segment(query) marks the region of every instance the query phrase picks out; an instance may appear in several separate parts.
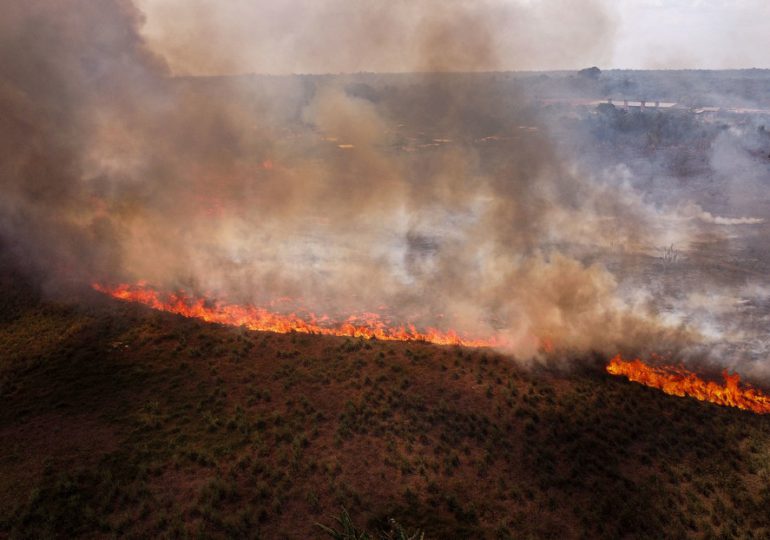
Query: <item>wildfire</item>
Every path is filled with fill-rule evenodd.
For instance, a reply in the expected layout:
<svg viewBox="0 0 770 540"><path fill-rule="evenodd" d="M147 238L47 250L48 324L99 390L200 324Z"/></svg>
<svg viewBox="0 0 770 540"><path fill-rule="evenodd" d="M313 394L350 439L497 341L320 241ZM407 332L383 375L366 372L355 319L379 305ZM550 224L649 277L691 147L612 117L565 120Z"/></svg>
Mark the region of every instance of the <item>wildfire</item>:
<svg viewBox="0 0 770 540"><path fill-rule="evenodd" d="M638 359L627 361L618 355L611 359L605 370L610 374L627 377L631 381L636 382L659 389L668 394L682 397L687 396L693 397L699 400L725 406L731 406L761 414L770 413L770 397L759 390L749 386L740 387L740 376L736 373L730 375L727 371L723 371L724 385L711 381L705 381L692 372L681 367L669 366L654 367L646 364Z"/></svg>
<svg viewBox="0 0 770 540"><path fill-rule="evenodd" d="M498 339L473 339L461 336L455 331L430 328L420 331L413 325L389 326L378 314L372 313L351 316L341 323L330 323L327 316L318 317L311 313L301 317L295 313L281 314L261 307L236 305L207 300L182 293L162 293L143 283L132 285L126 283L111 288L94 282L93 289L118 299L144 304L154 309L221 324L244 327L253 330L287 333L292 332L326 335L372 338L391 341L421 341L444 345L458 345L470 347L495 347L503 345Z"/></svg>

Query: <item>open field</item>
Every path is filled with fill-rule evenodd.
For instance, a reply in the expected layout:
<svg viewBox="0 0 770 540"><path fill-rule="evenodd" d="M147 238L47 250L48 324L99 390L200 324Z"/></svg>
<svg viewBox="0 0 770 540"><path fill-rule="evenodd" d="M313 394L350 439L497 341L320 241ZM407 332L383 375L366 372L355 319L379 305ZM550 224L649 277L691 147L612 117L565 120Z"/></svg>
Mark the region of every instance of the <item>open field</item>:
<svg viewBox="0 0 770 540"><path fill-rule="evenodd" d="M23 274L9 265L0 275L0 538L79 537L316 538L345 515L376 538L392 527L390 519L429 538L765 538L770 536L770 425L765 417L670 396L605 374L606 357L585 353L555 366L524 364L493 350L305 335L263 333L199 322L110 299L82 285L65 294L44 286L47 248L11 234L2 240L35 263ZM328 81L325 77L176 80L168 84L207 103L236 102L245 108L262 84L293 87L265 121L275 146L243 157L245 185L232 170L212 177L231 179L221 185L194 171L162 200L174 208L187 199L180 223L210 231L235 219L239 231L266 232L238 239L244 251L224 257L254 283L241 292L245 301L283 291L252 272L251 263L271 279L300 268L298 283L315 282L333 309L372 291L373 261L382 261L378 246L391 246L396 275L418 280L391 299L373 295L366 307L387 304L433 317L455 293L461 304L477 293L475 280L455 274L457 255L476 265L473 249L493 236L510 258L490 268L516 266L523 255L555 253L607 269L618 288L610 298L576 286L554 296L554 278L530 296L506 298L512 314L525 309L530 298L553 296L542 313L556 312L567 327L585 323L585 308L645 298L648 312L713 333L712 357L695 359L706 376L736 367L749 381L767 381L765 336L770 309L765 281L768 269L768 133L765 115L699 114L692 108L707 102L693 98L684 109L631 111L605 104L545 103L513 96L608 96L624 75L610 72L600 87L569 74L519 78L497 75L431 77L358 75L340 86L347 104L376 108L390 127L383 139L362 146L355 137L337 139L318 127L308 127L301 113ZM370 152L403 168L408 193L417 194L435 179L435 190L424 192L427 223L404 229L377 222L382 231L347 225L346 183L323 203L342 212L339 231L315 199L302 197L310 212L296 211L295 231L272 230L252 205L269 200L252 182L302 185L309 171L329 164L329 178L379 178L379 169L368 171ZM499 190L478 200L511 202L500 223L452 250L466 208L450 197L447 215L431 213L455 161L462 164L462 190L494 185ZM84 231L83 244L133 222L133 205L101 195L85 199L97 225ZM547 169L564 153L578 173L563 174L553 186L559 205L545 197L528 164L531 156L551 147L540 162ZM151 222L135 255L149 261L146 241L157 242L165 258L168 246L219 247L222 237L160 241L158 232L187 230ZM477 307L492 318L500 299L536 275L512 276L509 285ZM182 263L172 282L203 287L221 266L190 276ZM534 203L555 212L557 224L529 212ZM158 216L168 216L152 190L144 200ZM653 72L635 74L639 88L655 87ZM356 281L328 279L360 266ZM438 99L460 86L468 100ZM89 262L79 261L88 279L102 278ZM115 255L109 233L101 264ZM533 203L518 206L522 188ZM369 213L356 208L361 223L369 224ZM661 87L661 99L680 91ZM585 233L570 235L586 218ZM681 230L676 243L665 235Z"/></svg>
<svg viewBox="0 0 770 540"><path fill-rule="evenodd" d="M770 308L770 76L767 2L612 2L605 0L349 1L6 0L0 18L0 540L128 538L406 540L503 539L770 539Z"/></svg>
<svg viewBox="0 0 770 540"><path fill-rule="evenodd" d="M646 538L761 538L769 534L770 425L765 417L666 395L604 374L602 359L582 359L570 373L543 368L526 369L492 351L302 335L259 333L198 322L95 296L87 309L66 302L43 302L10 273L3 279L0 384L0 537L206 537L311 538L324 536L317 522L332 526L344 507L357 525L377 534L393 517L408 530L422 529L428 538Z"/></svg>

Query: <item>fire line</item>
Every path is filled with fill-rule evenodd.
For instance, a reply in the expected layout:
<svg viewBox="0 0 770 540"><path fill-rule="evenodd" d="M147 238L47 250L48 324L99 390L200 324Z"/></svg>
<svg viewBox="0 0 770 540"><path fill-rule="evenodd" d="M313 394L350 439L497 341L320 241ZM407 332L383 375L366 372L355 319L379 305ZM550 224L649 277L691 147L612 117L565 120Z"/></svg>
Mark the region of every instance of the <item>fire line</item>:
<svg viewBox="0 0 770 540"><path fill-rule="evenodd" d="M628 380L661 390L667 394L682 397L686 396L724 406L734 407L760 414L770 413L770 396L748 385L740 386L740 378L737 373L729 374L726 370L722 372L724 385L711 381L705 381L694 373L681 367L671 366L651 366L638 359L625 361L619 354L612 358L606 368L608 373L619 376L625 376Z"/></svg>
<svg viewBox="0 0 770 540"><path fill-rule="evenodd" d="M114 287L93 283L92 287L98 291L121 300L143 304L157 310L226 325L241 326L252 330L282 333L294 332L312 334L372 338L390 341L421 341L443 345L457 345L469 347L497 347L503 345L499 339L475 339L462 336L453 330L440 330L433 328L418 330L414 325L388 326L379 315L371 313L349 317L343 322L331 325L321 324L318 318L311 314L304 318L294 314L280 314L258 306L226 304L180 293L162 293L143 283L135 284L121 284Z"/></svg>

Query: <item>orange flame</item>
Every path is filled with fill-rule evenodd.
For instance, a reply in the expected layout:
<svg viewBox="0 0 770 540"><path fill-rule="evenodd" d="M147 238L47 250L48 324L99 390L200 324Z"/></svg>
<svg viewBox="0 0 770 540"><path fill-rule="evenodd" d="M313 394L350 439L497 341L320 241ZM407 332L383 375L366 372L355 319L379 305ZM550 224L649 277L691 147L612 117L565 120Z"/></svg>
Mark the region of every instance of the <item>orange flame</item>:
<svg viewBox="0 0 770 540"><path fill-rule="evenodd" d="M725 370L722 374L725 381L724 385L710 381L705 381L692 372L681 367L667 366L656 367L648 365L638 359L625 362L619 354L612 358L606 368L607 372L614 375L625 376L628 380L659 389L668 394L681 397L688 396L693 397L699 400L725 406L731 406L761 414L770 413L770 397L759 390L747 385L741 388L739 375L735 373L731 375Z"/></svg>
<svg viewBox="0 0 770 540"><path fill-rule="evenodd" d="M413 324L389 327L378 314L366 313L359 316L350 316L345 322L335 325L326 323L329 319L325 315L319 318L311 313L304 319L294 313L286 315L272 312L264 308L249 305L243 306L213 302L179 293L161 293L141 282L135 285L123 284L111 288L97 283L92 284L94 289L121 300L140 303L155 309L225 325L242 326L251 330L268 331L279 333L296 332L300 333L369 338L392 341L421 341L443 345L459 345L469 347L497 347L504 344L497 338L477 339L463 337L453 330L442 331L431 327L419 332Z"/></svg>

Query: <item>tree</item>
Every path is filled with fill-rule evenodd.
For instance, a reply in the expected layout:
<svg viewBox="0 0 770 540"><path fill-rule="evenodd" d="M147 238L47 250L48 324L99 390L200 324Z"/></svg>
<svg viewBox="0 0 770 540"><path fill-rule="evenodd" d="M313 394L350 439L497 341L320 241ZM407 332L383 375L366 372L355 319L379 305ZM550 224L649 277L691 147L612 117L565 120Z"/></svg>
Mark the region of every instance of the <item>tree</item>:
<svg viewBox="0 0 770 540"><path fill-rule="evenodd" d="M594 80L597 80L601 74L601 70L598 67L594 66L593 67L582 69L578 73L579 76Z"/></svg>

